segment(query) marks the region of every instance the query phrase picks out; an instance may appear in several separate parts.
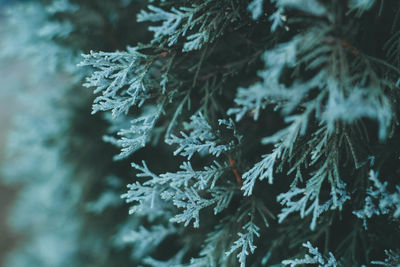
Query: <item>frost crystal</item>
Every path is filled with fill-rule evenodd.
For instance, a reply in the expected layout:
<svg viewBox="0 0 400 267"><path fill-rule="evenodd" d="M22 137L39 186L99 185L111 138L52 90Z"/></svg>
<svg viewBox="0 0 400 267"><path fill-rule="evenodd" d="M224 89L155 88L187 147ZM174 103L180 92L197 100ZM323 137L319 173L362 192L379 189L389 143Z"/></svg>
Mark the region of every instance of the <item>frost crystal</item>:
<svg viewBox="0 0 400 267"><path fill-rule="evenodd" d="M354 215L363 220L365 229L367 227L366 220L371 218L374 215L389 214L387 213L392 212L394 218L398 218L400 215L400 186L396 184L396 192L392 193L388 192L387 188L388 182L380 182L378 178L378 173L371 170L369 174L369 180L373 182L372 186L368 188L364 208L361 210L353 211Z"/></svg>
<svg viewBox="0 0 400 267"><path fill-rule="evenodd" d="M339 266L333 254L329 252L329 257L323 257L318 250L318 248L314 248L309 241L305 243L303 243L303 247L307 248L309 252L305 256L303 259L286 260L282 261L282 264L286 265L290 265L290 267L294 267L298 265L309 264L315 264L319 266L317 267L335 267Z"/></svg>

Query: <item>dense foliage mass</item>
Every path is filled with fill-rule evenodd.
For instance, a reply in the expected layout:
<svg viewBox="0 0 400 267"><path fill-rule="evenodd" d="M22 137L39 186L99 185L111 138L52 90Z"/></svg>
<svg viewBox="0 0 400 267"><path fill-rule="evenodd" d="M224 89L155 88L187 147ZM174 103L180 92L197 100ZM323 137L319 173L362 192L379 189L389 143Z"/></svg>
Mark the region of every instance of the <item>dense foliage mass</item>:
<svg viewBox="0 0 400 267"><path fill-rule="evenodd" d="M11 180L33 170L38 180L29 180L25 188L34 202L21 199L19 206L23 211L35 209L29 205L49 205L49 209L65 210L61 215L73 218L65 229L69 242L62 254L47 252L52 264L35 254L43 266L99 265L110 266L326 266L400 266L400 221L399 146L400 22L400 2L396 0L204 0L94 1L52 0L12 7L8 20L19 34L11 34L5 55L18 55L41 62L54 60L52 70L46 70L44 77L61 70L69 78L54 88L39 86L37 91L21 94L40 106L40 124L30 118L20 122L15 135L46 152L25 153L26 146L19 140L9 150L18 154L9 160L18 164L23 160L24 168L5 167ZM26 249L50 246L63 238L62 231L48 231L47 224L41 224ZM90 119L83 110L90 98L80 86L94 89L92 114L102 113L102 118ZM111 163L107 145L94 138L99 136L120 149ZM15 219L17 224L30 222L39 217L25 218L28 212L21 212ZM21 256L16 250L13 264L29 261L29 255ZM93 259L85 262L78 251L82 245ZM129 203L129 217L121 215L123 201ZM37 203L37 190L45 190L50 193ZM31 74L43 82L43 67ZM87 215L88 210L97 214L96 220ZM121 247L131 248L129 258ZM64 196L52 185L66 190ZM36 96L46 104L31 100ZM97 201L86 202L96 195ZM90 237L84 234L91 228ZM50 240L39 240L48 235Z"/></svg>

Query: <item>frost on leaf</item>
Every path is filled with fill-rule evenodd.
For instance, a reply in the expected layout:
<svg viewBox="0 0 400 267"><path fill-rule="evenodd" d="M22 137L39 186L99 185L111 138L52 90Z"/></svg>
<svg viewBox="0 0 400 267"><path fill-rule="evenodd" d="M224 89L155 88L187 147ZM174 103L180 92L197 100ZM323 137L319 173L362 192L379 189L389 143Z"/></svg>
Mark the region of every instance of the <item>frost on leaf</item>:
<svg viewBox="0 0 400 267"><path fill-rule="evenodd" d="M307 180L304 188L299 187L295 181L288 192L279 194L277 199L284 207L278 216L281 223L289 214L296 212L300 212L300 218L312 214L312 219L310 227L313 231L316 226L317 218L324 212L337 209L341 210L343 205L346 200L350 199L345 189L345 183L339 178L339 159L338 142L339 138L335 135L331 136L327 130L323 127L313 135L313 139L308 142L311 148L309 153L311 161L309 166L314 166L315 170L311 174L312 176ZM330 198L327 200L320 200L320 193L323 182L329 182L330 186Z"/></svg>
<svg viewBox="0 0 400 267"><path fill-rule="evenodd" d="M135 105L141 105L146 99L151 89L151 83L148 76L153 59L140 53L134 48L128 48L127 51L119 52L95 52L91 51L90 54L83 55L84 59L78 66L92 66L95 70L86 80L85 87L95 87L94 94L102 93L94 99L93 109L93 113L100 111L106 111L111 110L114 118L121 114L127 114L130 108Z"/></svg>
<svg viewBox="0 0 400 267"><path fill-rule="evenodd" d="M134 203L134 205L130 208L129 213L132 214L138 212L146 213L147 212L151 212L154 210L160 209L163 205L159 196L160 195L159 188L162 183L157 175L151 172L148 168L145 162L143 160L142 166L132 163L132 167L133 167L142 173L140 173L136 177L146 177L151 178L146 181L141 183L137 181L137 182L127 185L129 191L121 196L121 198L125 198L127 203Z"/></svg>
<svg viewBox="0 0 400 267"><path fill-rule="evenodd" d="M194 170L189 162L185 162L180 166L181 170L177 172L161 174L160 177L162 183L166 183L170 186L160 195L163 199L172 201L175 206L183 211L170 220L173 222L184 222L185 226L186 226L193 220L194 227L200 227L199 211L208 207L214 206L214 214L217 214L226 208L227 208L233 196L234 189L231 187L225 187L215 186L218 180L228 168L214 161L214 165L204 167L204 169L199 171Z"/></svg>
<svg viewBox="0 0 400 267"><path fill-rule="evenodd" d="M165 141L169 144L177 144L180 146L175 150L174 155L178 155L186 156L190 160L195 153L208 153L214 155L218 157L221 153L226 152L232 149L234 145L233 141L225 145L220 139L217 131L214 131L210 125L201 113L197 113L191 117L190 123L186 124L185 127L187 131L190 131L189 135L182 131L181 134L182 137L178 137L173 135Z"/></svg>
<svg viewBox="0 0 400 267"><path fill-rule="evenodd" d="M202 3L196 3L189 6L181 7L177 8L173 7L168 11L152 5L148 6L149 11L142 10L138 17L139 22L149 21L152 22L161 22L160 26L150 26L149 30L154 32L154 36L153 43L165 43L169 46L176 45L180 39L184 39L183 52L187 52L200 49L206 44L211 43L217 38L223 34L224 30L228 25L228 23L233 22L238 19L238 13L234 11L228 12L224 12L228 8L233 8L228 1L221 1L217 4L213 1L205 1ZM192 31L197 28L196 32Z"/></svg>
<svg viewBox="0 0 400 267"><path fill-rule="evenodd" d="M391 102L386 92L386 88L394 88L394 82L378 78L377 69L383 68L389 73L397 73L397 69L388 64L384 64L357 51L352 51L359 56L359 60L344 68L342 62L348 62L353 55L343 44L343 40L339 40L332 35L332 29L330 25L321 24L285 43L280 44L273 49L267 50L262 57L265 63L265 69L259 72L260 81L247 88L238 88L235 100L236 106L228 110L228 115L236 115L236 121L240 120L247 114L251 114L256 121L261 111L268 105L274 106L280 110L284 116L292 116L296 109L313 106L316 119L327 125L329 130L333 131L338 121L350 124L362 118L371 118L379 123L379 136L381 140L387 137L388 129L393 122L393 115ZM308 71L315 72L308 80L301 76L293 77L294 81L290 84L284 84L281 80L284 70L293 70L294 76L302 63ZM293 1L285 0L277 2L284 6L302 5L303 1ZM317 93L314 98L307 98L311 92ZM336 79L339 75L342 79ZM316 1L306 1L312 3Z"/></svg>
<svg viewBox="0 0 400 267"><path fill-rule="evenodd" d="M284 207L279 215L279 222L282 222L289 214L299 211L301 219L312 213L312 219L310 227L313 231L316 227L317 219L323 212L336 209L341 210L344 202L350 198L346 192L344 183L336 177L335 170L336 167L331 165L330 161L326 161L324 165L318 170L314 174L307 182L305 188L299 188L293 185L288 192L278 195L277 199ZM327 179L331 185L331 197L323 203L321 203L319 194L320 194L322 184Z"/></svg>
<svg viewBox="0 0 400 267"><path fill-rule="evenodd" d="M212 166L207 166L202 170L198 171L194 170L189 162L184 162L181 166L181 170L174 173L169 172L158 176L151 172L143 161L143 166L138 165L133 163L132 166L141 172L137 177L149 177L150 179L142 183L136 182L128 185L129 191L121 196L129 203L136 203L130 208L130 213L143 212L149 212L157 206L163 205L162 200L169 201L175 206L182 211L169 220L172 222L183 222L186 227L192 220L194 227L199 227L200 223L199 213L203 209L209 207L214 206L214 213L217 214L227 208L233 196L234 189L231 187L220 187L215 185L218 180L224 173L227 167L221 165L216 162Z"/></svg>
<svg viewBox="0 0 400 267"><path fill-rule="evenodd" d="M234 101L237 106L228 110L228 115L236 115L236 121L240 121L246 113L250 111L253 115L254 120L257 120L261 109L263 109L269 104L275 103L274 98L275 93L280 96L284 94L284 86L279 81L279 77L281 73L286 66L293 66L296 62L296 52L299 40L295 39L291 42L282 44L272 50L267 51L262 55L265 63L266 69L259 72L259 76L263 79L263 82L258 82L247 88L239 88L236 97Z"/></svg>
<svg viewBox="0 0 400 267"><path fill-rule="evenodd" d="M183 212L174 216L170 221L173 222L183 222L186 227L193 219L193 226L197 229L200 225L199 213L201 209L208 207L214 204L216 200L214 199L208 199L200 197L199 193L192 188L188 188L184 191L178 189L173 193L173 197L171 197L174 205L179 208L183 208ZM170 198L170 195L167 196Z"/></svg>
<svg viewBox="0 0 400 267"><path fill-rule="evenodd" d="M273 143L275 147L271 153L264 155L262 160L257 163L249 170L243 174L244 183L242 188L245 195L251 195L252 191L257 179L261 181L267 178L269 184L273 184L274 167L277 160L286 155L291 156L293 152L295 143L298 137L304 134L307 127L309 113L310 113L314 105L310 105L302 114L287 117L286 120L289 124L289 126L277 132L273 135L269 137L263 138L262 142L265 144Z"/></svg>
<svg viewBox="0 0 400 267"><path fill-rule="evenodd" d="M251 195L255 184L257 179L261 181L267 179L269 184L272 184L273 180L274 167L275 161L280 157L280 151L279 147L274 149L274 151L270 154L264 155L262 160L255 164L254 167L245 173L244 173L242 177L244 181L242 188L244 191L244 195Z"/></svg>
<svg viewBox="0 0 400 267"><path fill-rule="evenodd" d="M131 126L127 129L120 129L117 133L118 138L108 135L103 137L104 141L111 143L120 148L122 152L114 157L114 160L118 160L126 158L130 156L131 154L144 147L151 138L152 133L156 123L161 114L163 110L163 106L161 104L158 108L154 107L146 109L137 119L131 120L129 124Z"/></svg>
<svg viewBox="0 0 400 267"><path fill-rule="evenodd" d="M389 250L385 250L386 258L384 261L372 261L371 264L376 265L388 267L399 267L400 265L400 254L398 250L397 251Z"/></svg>
<svg viewBox="0 0 400 267"><path fill-rule="evenodd" d="M204 169L199 171L194 170L190 162L183 162L180 167L180 171L173 173L166 173L159 176L166 181L168 181L170 186L174 188L188 187L190 186L198 190L213 189L215 185L218 180L223 174L228 167L220 165L217 161L214 161L214 164L209 166L204 167Z"/></svg>
<svg viewBox="0 0 400 267"><path fill-rule="evenodd" d="M392 212L394 218L398 218L400 215L400 186L396 184L396 192L392 193L388 193L387 187L388 183L379 181L377 173L371 170L369 174L369 180L373 182L373 185L368 188L364 206L362 210L353 211L354 215L363 220L365 229L367 227L366 220L371 218L374 215L389 214L387 213Z"/></svg>
<svg viewBox="0 0 400 267"><path fill-rule="evenodd" d="M330 251L329 253L329 257L325 257L321 255L317 248L313 247L310 242L305 242L307 243L303 243L303 247L307 248L309 254L306 254L304 258L302 259L285 260L281 262L284 265L290 265L290 267L294 267L299 265L310 264L318 265L318 267L335 267L339 266L334 256Z"/></svg>
<svg viewBox="0 0 400 267"><path fill-rule="evenodd" d="M231 248L226 254L229 255L231 254L238 249L239 249L239 253L237 255L241 267L245 267L246 261L247 256L251 253L253 254L256 248L254 244L254 238L256 237L260 237L259 231L259 227L256 225L251 221L249 222L243 226L244 233L240 232L238 233L239 239L236 240Z"/></svg>
<svg viewBox="0 0 400 267"><path fill-rule="evenodd" d="M327 211L330 209L337 209L341 210L344 202L349 198L341 187L333 188L331 192L332 198L324 203L320 203L319 196L319 187L315 189L311 189L310 187L306 188L292 188L289 192L280 194L277 199L284 207L278 217L281 223L286 217L292 213L296 212L300 212L300 217L303 218L308 215L312 213L312 220L310 226L311 230L315 230L317 219L322 213ZM342 184L338 185L341 186Z"/></svg>

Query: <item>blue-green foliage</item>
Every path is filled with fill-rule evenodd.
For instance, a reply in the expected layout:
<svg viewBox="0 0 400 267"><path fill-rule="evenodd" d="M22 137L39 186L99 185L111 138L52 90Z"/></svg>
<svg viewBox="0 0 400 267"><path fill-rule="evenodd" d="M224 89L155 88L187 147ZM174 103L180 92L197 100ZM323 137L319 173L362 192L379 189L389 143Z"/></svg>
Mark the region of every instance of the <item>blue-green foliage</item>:
<svg viewBox="0 0 400 267"><path fill-rule="evenodd" d="M400 262L400 256L399 252L395 252L391 250L385 250L386 257L384 261L372 261L371 263L374 265L376 265L388 267L399 266Z"/></svg>
<svg viewBox="0 0 400 267"><path fill-rule="evenodd" d="M338 266L338 264L333 254L329 252L329 257L323 257L318 250L318 248L314 248L311 244L310 242L303 243L303 247L307 248L309 254L306 254L304 258L303 259L285 260L282 262L285 266L290 265L290 267L294 267L299 265L310 264L315 265L319 267L334 267Z"/></svg>
<svg viewBox="0 0 400 267"><path fill-rule="evenodd" d="M121 153L113 158L117 160L125 158L129 156L133 153L146 145L150 139L156 123L162 112L162 106L158 107L148 106L147 107L139 118L134 119L129 122L129 129L119 128L116 134L118 138L111 136L103 136L104 141L109 142L121 148Z"/></svg>
<svg viewBox="0 0 400 267"><path fill-rule="evenodd" d="M241 265L241 267L244 267L246 262L246 258L249 254L250 253L254 253L256 247L254 244L254 238L256 237L260 237L259 231L259 227L252 222L251 221L244 225L243 227L244 233L240 232L238 233L239 239L236 240L230 250L226 252L228 256L229 255L236 250L239 249L240 251L237 256Z"/></svg>
<svg viewBox="0 0 400 267"><path fill-rule="evenodd" d="M389 183L379 181L377 173L371 170L369 174L369 180L373 182L373 185L369 187L367 191L367 195L365 199L365 204L363 209L354 211L353 212L356 216L364 221L364 226L367 227L367 221L365 221L375 215L387 214L392 213L393 218L398 218L400 215L400 186L396 184L396 191L393 193L389 193L387 187Z"/></svg>
<svg viewBox="0 0 400 267"><path fill-rule="evenodd" d="M230 23L237 21L239 15L237 10L230 10L226 12L227 8L235 7L229 4L234 1L208 1L202 2L183 7L173 7L168 11L152 5L147 6L150 12L144 10L139 14L137 18L139 22L147 21L156 22L162 22L161 26L150 26L149 30L154 32L154 36L153 43L167 44L169 46L175 45L180 39L185 38L182 51L186 52L202 48L204 44L211 43L217 38L223 34L226 26ZM197 31L193 32L196 27Z"/></svg>
<svg viewBox="0 0 400 267"><path fill-rule="evenodd" d="M235 1L201 1L188 5L165 1L159 6L152 4L138 15L138 21L152 22L149 30L155 33L150 46L138 46L122 54L153 49L154 53L141 54L142 61L127 57L128 61L108 61L105 82L92 76L87 85L96 87L95 92L100 92L110 84L119 83L116 88L131 87L124 74L115 73L114 68L130 69L131 80L141 76L141 69L154 69L150 79L156 85L140 97L134 92L129 103L129 93L125 88L120 92L114 89L110 95L127 113L130 106L158 95L157 110L153 116L159 120L173 113L173 125L180 114L184 114L183 106L194 101L192 89L179 86L172 90L169 78L184 71L170 60L167 73L157 74L158 62L165 62L164 56L174 58L179 51L183 64L190 64L190 53L200 49L206 54L209 46L216 47L221 39L247 16L260 22L267 15L271 31L279 40L281 31L288 32L289 38L283 38L257 52L264 63L264 68L258 71L259 80L246 87L240 86L232 104L218 116L234 115L237 123L230 122L233 128L240 128L250 117L257 122L270 106L280 113L286 125L260 140L265 145L272 145L258 162L242 167L243 175L239 173L233 157L239 157L241 161L246 161L240 155L242 146L246 146L246 132L232 134L222 133L212 110L200 108L203 112L193 112L190 123L179 125L183 130L177 135L169 126L165 136L166 144L177 146L173 155L186 157L188 161L182 163L179 171L156 175L145 166L133 165L147 180L129 185L129 191L122 196L135 204L130 212L154 207L156 201L162 200L175 206L170 221L202 228L201 213L214 206L214 215L229 207L231 199L237 191L232 181L238 181L243 203L250 203L248 210L238 217L242 225L236 232L240 239L228 241L230 245L223 244L225 252L215 258L206 256L213 247L219 247L223 241L209 237L199 257L191 260L191 266L205 266L228 265L230 255L236 253L240 266L245 266L247 257L256 251L255 239L261 236L261 227L254 222L270 212L256 212L260 207L259 196L255 189L264 179L272 186L280 173L290 177L288 192L282 191L275 196L282 208L276 215L280 224L299 213L301 219L312 218L309 222L311 230L317 230L319 219L336 210L340 212L352 198L345 181L349 181L351 175L344 171L343 166L356 170L366 165L364 159L360 159L355 144L354 128L363 136L369 135L362 129L365 119L375 120L379 140L386 140L396 120L392 99L387 92L398 89L390 77L396 77L399 73L396 67L385 61L368 55L337 36L337 11L322 1L297 1L285 0L263 1L254 0L243 8ZM326 260L307 242L311 255L302 260L290 260L283 262L292 266L307 263L322 266L338 266L332 254ZM348 1L346 15L355 13L357 18L375 6L375 1ZM114 142L123 149L120 155L127 156L137 148L136 141L124 138ZM149 132L135 123L139 121L148 122L147 116L139 116L131 125L130 133L142 135L143 140L148 140ZM395 195L379 195L370 189L369 193L385 203L385 208L394 205ZM85 55L84 65L91 65L97 69L104 70L101 62L96 61L97 53ZM212 164L199 171L192 166L200 158L217 158ZM168 103L159 108L165 99L170 102L183 95L183 101L171 112ZM194 65L194 88L202 68L203 55L199 64ZM297 32L292 30L302 18L307 26ZM151 120L147 129L154 129L155 120ZM314 18L319 22L308 25L306 21ZM106 54L111 59L120 52ZM348 153L347 162L343 161L343 153ZM367 216L360 211L355 213L360 217ZM398 50L392 45L391 55ZM244 219L247 211L251 217ZM289 20L299 14L297 20ZM228 70L230 65L222 65ZM98 109L96 99L94 109ZM221 232L213 232L217 237Z"/></svg>
<svg viewBox="0 0 400 267"><path fill-rule="evenodd" d="M94 72L87 80L84 86L89 87L96 86L95 93L102 93L102 95L97 97L93 106L93 113L100 111L106 111L111 110L114 118L122 113L127 114L130 108L135 105L141 105L145 101L147 92L149 89L148 73L151 65L151 60L138 52L133 47L124 52L116 52L112 53L98 52L99 53L92 52L88 55L84 55L85 60L80 63L79 66L96 66L99 70ZM146 64L141 63L146 62Z"/></svg>
<svg viewBox="0 0 400 267"><path fill-rule="evenodd" d="M166 138L166 143L171 145L173 144L177 144L180 146L174 151L174 155L179 155L186 156L190 160L195 153L206 154L210 154L219 157L223 153L233 149L235 143L232 141L227 144L218 144L221 142L218 136L218 132L214 132L212 128L201 113L197 113L191 117L191 122L185 125L185 130L191 131L189 136L182 132L181 133L182 137L179 137L172 135L167 139Z"/></svg>
<svg viewBox="0 0 400 267"><path fill-rule="evenodd" d="M383 225L397 221L400 214L400 191L396 174L399 155L392 147L398 147L398 122L400 37L397 20L399 3L392 1L356 0L341 1L309 0L256 0L250 1L224 0L172 1L148 1L148 6L137 13L136 21L146 23L153 37L147 41L121 48L106 24L104 38L117 47L87 52L72 74L89 72L83 85L94 89L93 113L104 112L109 125L108 132L102 132L103 140L117 146L120 151L114 158L124 165L130 162L136 177L127 172L123 173L116 180L128 185L121 198L129 204L129 217L115 223L117 231L114 247L132 247L131 259L134 264L154 266L259 266L268 264L296 266L307 264L324 267L378 264L395 266L399 254L390 252L399 236L398 229L387 239L388 248L374 241L390 228ZM76 30L73 19L39 27L20 50L30 56L34 55L38 46L31 44L45 38L45 46L55 59L77 54L57 44ZM106 216L107 208L118 206L116 196L120 182L103 191L99 198L85 205L88 210ZM79 7L64 0L48 5L39 25L58 12L77 12ZM367 219L381 215L382 220L373 224L373 232L366 232ZM371 169L382 170L389 178L382 183ZM57 124L56 135L60 136L70 125ZM63 70L70 70L69 61L57 61L53 65L63 64ZM118 21L118 13L105 12L111 19ZM61 120L69 115L54 113L54 120ZM382 258L386 248L387 259L383 262L369 260ZM122 8L129 6L130 0L119 3ZM39 129L39 135L48 136L46 129ZM322 254L311 243L324 247ZM302 253L301 244L308 250L308 254ZM35 139L39 149L45 145ZM57 148L65 148L61 141ZM368 162L373 157L378 163ZM171 250L164 252L166 244Z"/></svg>

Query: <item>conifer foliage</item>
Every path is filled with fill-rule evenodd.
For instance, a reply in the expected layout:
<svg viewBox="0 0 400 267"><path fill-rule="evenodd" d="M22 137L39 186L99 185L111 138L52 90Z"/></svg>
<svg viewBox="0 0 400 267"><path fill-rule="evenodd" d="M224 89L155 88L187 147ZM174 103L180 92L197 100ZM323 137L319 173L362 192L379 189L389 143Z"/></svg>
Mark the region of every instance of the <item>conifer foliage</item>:
<svg viewBox="0 0 400 267"><path fill-rule="evenodd" d="M242 266L400 266L400 167L398 109L400 76L400 2L396 0L194 0L121 1L136 14L136 20L151 33L123 47L112 48L90 47L90 42L79 48L84 52L77 67L72 72L78 76L77 81L95 92L92 113L102 113L109 130L102 130L103 140L120 148L114 159L119 166L131 165L134 175L129 171L115 173L114 179L127 187L120 197L129 204L129 218L122 217L118 224L117 244L132 247L131 259L125 266ZM106 185L97 203L100 215L103 208L100 203L110 191L116 192L121 188ZM77 17L70 17L70 23L79 26ZM63 50L72 44L60 41ZM136 35L133 28L128 34Z"/></svg>

